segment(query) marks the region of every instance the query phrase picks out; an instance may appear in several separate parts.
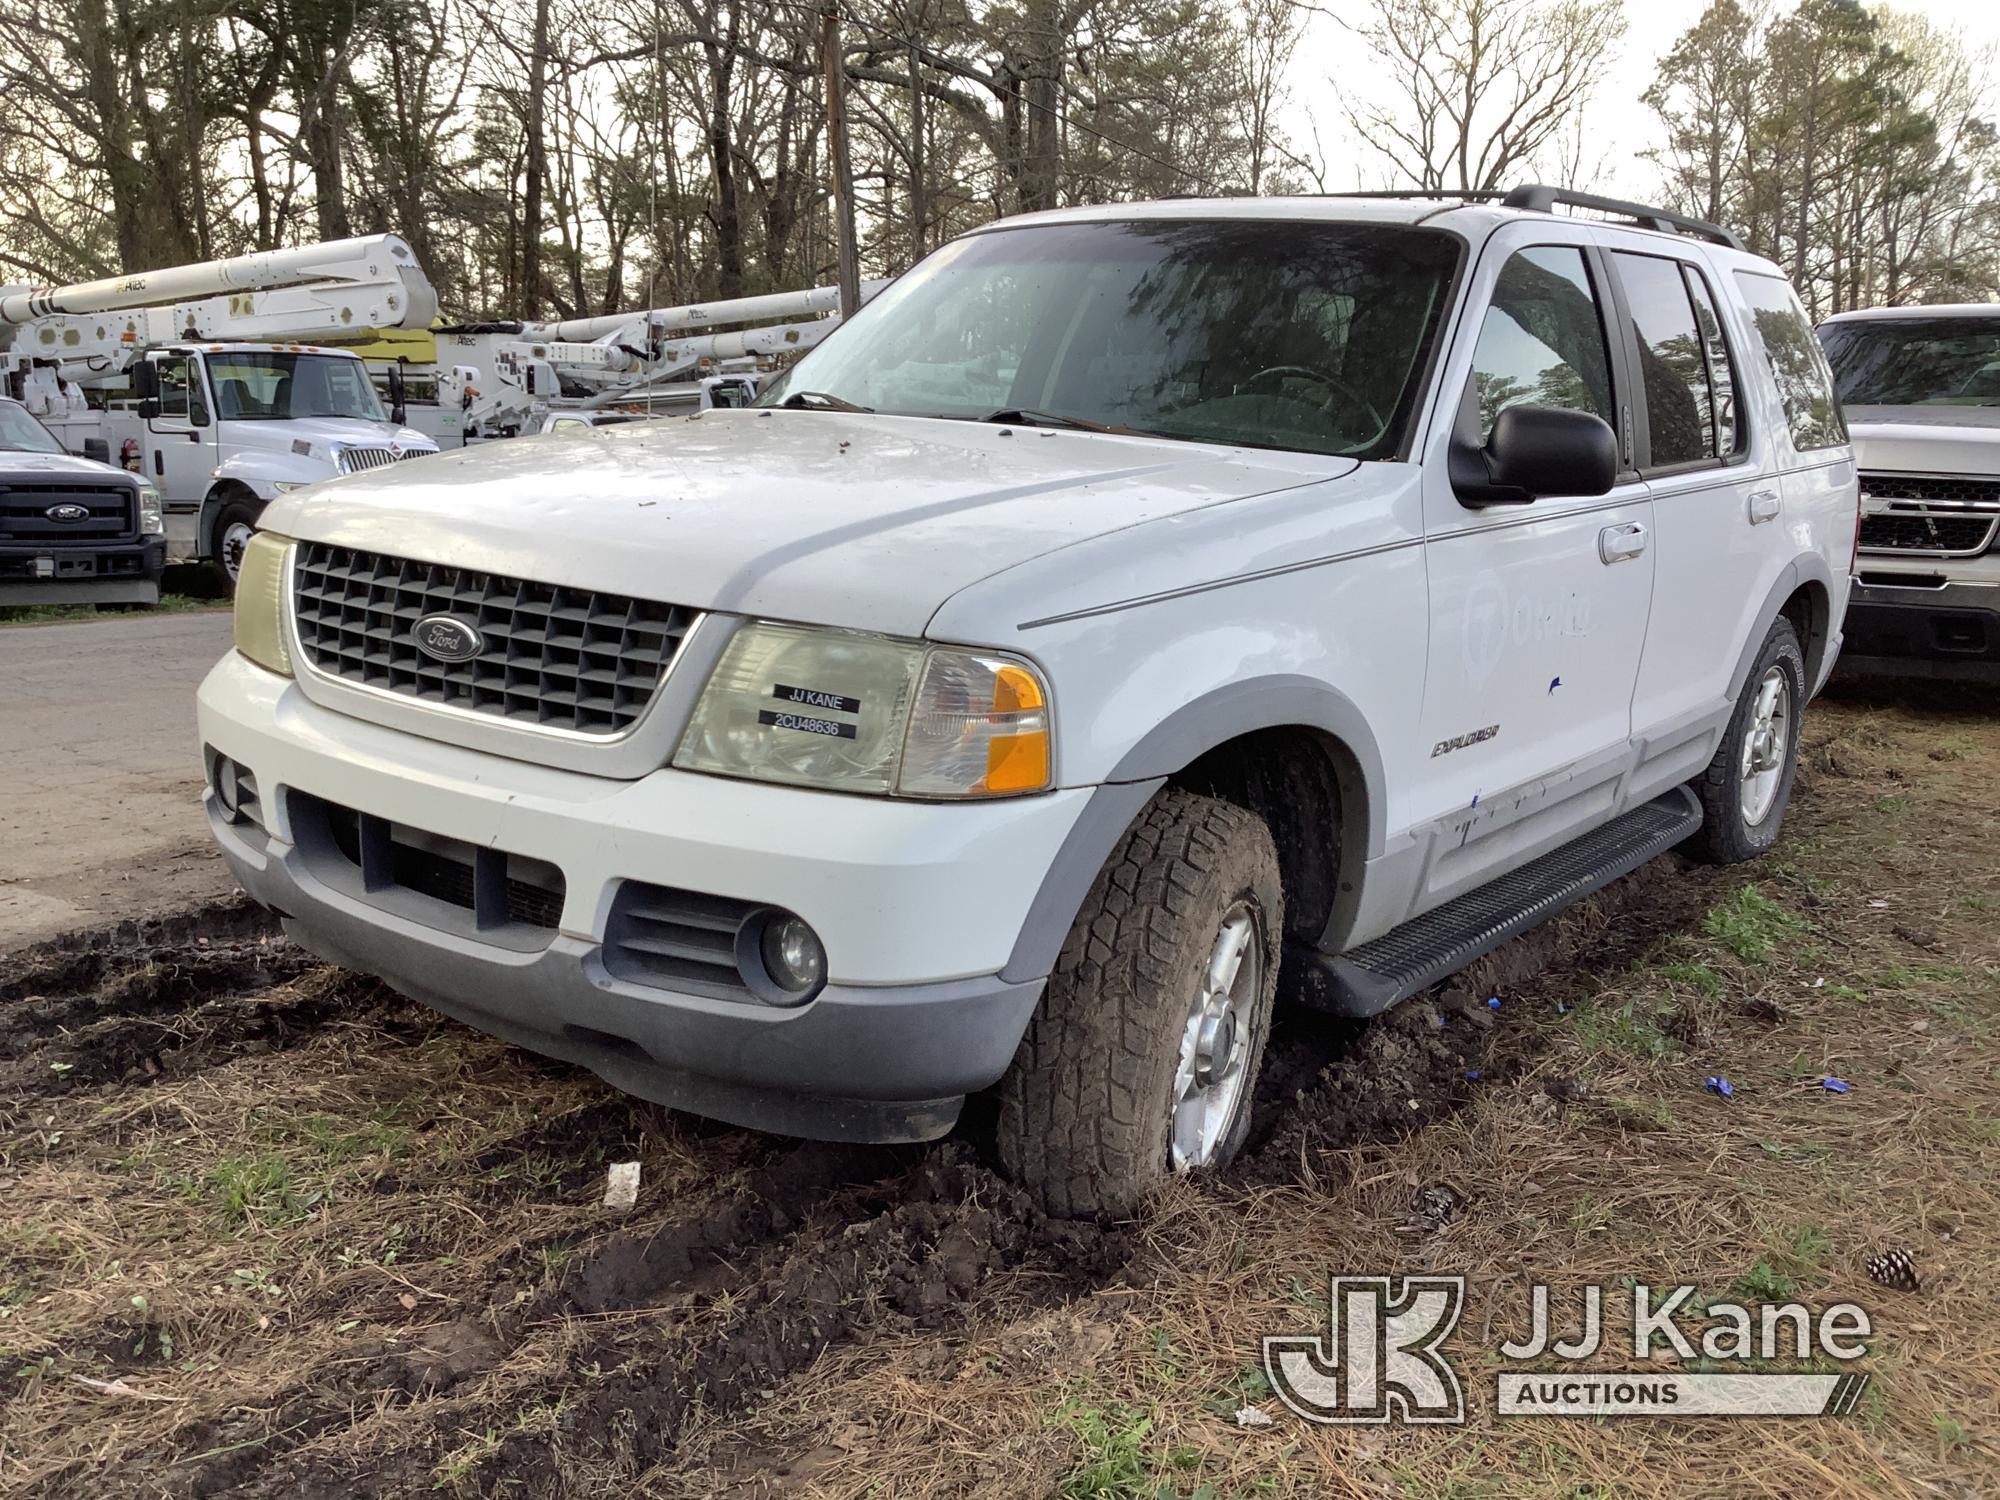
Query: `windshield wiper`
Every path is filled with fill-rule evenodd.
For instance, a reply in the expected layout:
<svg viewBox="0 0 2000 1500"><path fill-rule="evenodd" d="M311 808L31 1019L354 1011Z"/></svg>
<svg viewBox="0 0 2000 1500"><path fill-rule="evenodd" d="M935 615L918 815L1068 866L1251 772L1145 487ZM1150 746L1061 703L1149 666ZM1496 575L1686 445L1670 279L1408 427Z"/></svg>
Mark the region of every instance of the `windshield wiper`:
<svg viewBox="0 0 2000 1500"><path fill-rule="evenodd" d="M799 390L787 394L779 404L783 408L832 410L859 413L872 413L874 409L848 401L844 398L824 392L811 390Z"/></svg>
<svg viewBox="0 0 2000 1500"><path fill-rule="evenodd" d="M1012 423L1021 425L1055 427L1105 433L1140 435L1134 428L1113 426L1078 417L1026 408L1003 408L990 413L980 419L983 423Z"/></svg>

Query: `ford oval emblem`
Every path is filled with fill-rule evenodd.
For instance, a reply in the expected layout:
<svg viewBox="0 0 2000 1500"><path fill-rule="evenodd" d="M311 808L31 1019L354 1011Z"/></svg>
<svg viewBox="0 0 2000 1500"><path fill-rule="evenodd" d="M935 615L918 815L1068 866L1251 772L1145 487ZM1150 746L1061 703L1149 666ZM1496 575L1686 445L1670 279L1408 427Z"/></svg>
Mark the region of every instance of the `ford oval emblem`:
<svg viewBox="0 0 2000 1500"><path fill-rule="evenodd" d="M61 503L48 507L44 512L45 517L53 522L61 524L74 524L90 519L91 512L86 506L73 503Z"/></svg>
<svg viewBox="0 0 2000 1500"><path fill-rule="evenodd" d="M411 636L418 649L426 655L441 662L454 663L466 661L478 656L486 647L486 640L475 627L467 622L447 614L433 614L418 619L412 627Z"/></svg>

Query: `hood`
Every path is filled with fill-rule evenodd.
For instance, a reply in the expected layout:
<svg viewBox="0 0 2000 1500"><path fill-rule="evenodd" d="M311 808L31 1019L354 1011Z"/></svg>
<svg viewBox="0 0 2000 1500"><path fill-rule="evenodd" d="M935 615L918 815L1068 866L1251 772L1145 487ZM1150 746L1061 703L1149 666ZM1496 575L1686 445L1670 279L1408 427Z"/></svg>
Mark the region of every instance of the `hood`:
<svg viewBox="0 0 2000 1500"><path fill-rule="evenodd" d="M973 582L1074 542L1193 510L1340 476L1358 467L1355 461L1083 432L832 412L735 410L686 418L514 439L315 485L271 504L263 524L283 534L473 569L711 609L916 636L945 599Z"/></svg>
<svg viewBox="0 0 2000 1500"><path fill-rule="evenodd" d="M311 453L299 455L331 463L337 450L348 447L387 447L428 452L436 450L436 443L429 437L409 427L352 418L319 417L278 419L228 419L225 423L231 443L271 451L298 453L296 443L310 443Z"/></svg>
<svg viewBox="0 0 2000 1500"><path fill-rule="evenodd" d="M2000 407L1931 405L1900 406L1852 405L1845 409L1859 466L1862 470L1973 475L2000 475Z"/></svg>
<svg viewBox="0 0 2000 1500"><path fill-rule="evenodd" d="M113 465L68 454L56 454L0 449L0 474L12 473L51 474L98 480L113 475L134 479L139 477Z"/></svg>

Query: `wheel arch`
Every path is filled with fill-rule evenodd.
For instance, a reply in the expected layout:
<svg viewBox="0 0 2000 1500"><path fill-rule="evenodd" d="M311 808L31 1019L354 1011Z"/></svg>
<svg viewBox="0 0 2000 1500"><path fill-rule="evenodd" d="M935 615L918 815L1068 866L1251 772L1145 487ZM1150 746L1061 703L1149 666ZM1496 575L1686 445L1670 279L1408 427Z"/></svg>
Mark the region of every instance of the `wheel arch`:
<svg viewBox="0 0 2000 1500"><path fill-rule="evenodd" d="M1786 567L1772 584L1754 619L1755 623L1741 647L1739 657L1729 683L1728 697L1732 702L1740 695L1757 655L1773 624L1781 617L1790 621L1799 638L1806 665L1806 693L1811 697L1820 685L1833 636L1832 603L1834 593L1832 572L1823 558L1816 552L1803 554Z"/></svg>
<svg viewBox="0 0 2000 1500"><path fill-rule="evenodd" d="M1247 807L1271 827L1287 889L1287 937L1311 942L1352 916L1359 903L1362 869L1385 841L1382 758L1371 728L1353 701L1321 681L1300 677L1271 677L1227 685L1182 706L1136 742L1096 790L1045 875L1002 976L1011 979L1039 978L1048 974L1097 874L1157 790L1170 784Z"/></svg>
<svg viewBox="0 0 2000 1500"><path fill-rule="evenodd" d="M204 497L198 517L197 544L201 556L207 558L213 555L211 544L215 520L222 507L235 500L247 501L261 511L268 502L259 497L251 486L240 478L224 476L212 484Z"/></svg>

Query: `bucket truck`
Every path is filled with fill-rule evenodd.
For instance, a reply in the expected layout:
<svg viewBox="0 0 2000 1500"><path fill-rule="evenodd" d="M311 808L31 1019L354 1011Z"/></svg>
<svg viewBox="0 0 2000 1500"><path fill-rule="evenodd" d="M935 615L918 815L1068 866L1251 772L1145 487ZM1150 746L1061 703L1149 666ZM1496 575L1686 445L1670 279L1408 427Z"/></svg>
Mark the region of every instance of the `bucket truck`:
<svg viewBox="0 0 2000 1500"><path fill-rule="evenodd" d="M394 235L373 235L55 288L0 288L0 395L14 397L71 451L114 461L162 492L172 560L209 559L232 586L242 553L264 504L309 482L436 452L436 444L404 423L397 381L386 410L361 359L342 345L366 342L388 330L427 327L436 314L436 296L406 242Z"/></svg>
<svg viewBox="0 0 2000 1500"><path fill-rule="evenodd" d="M411 420L443 445L544 430L553 414L628 407L663 414L745 404L756 395L758 367L807 351L838 325L838 289L824 287L635 312L543 322L489 322L437 329L437 408L411 408ZM887 283L866 283L864 298ZM754 329L733 326L765 321Z"/></svg>

